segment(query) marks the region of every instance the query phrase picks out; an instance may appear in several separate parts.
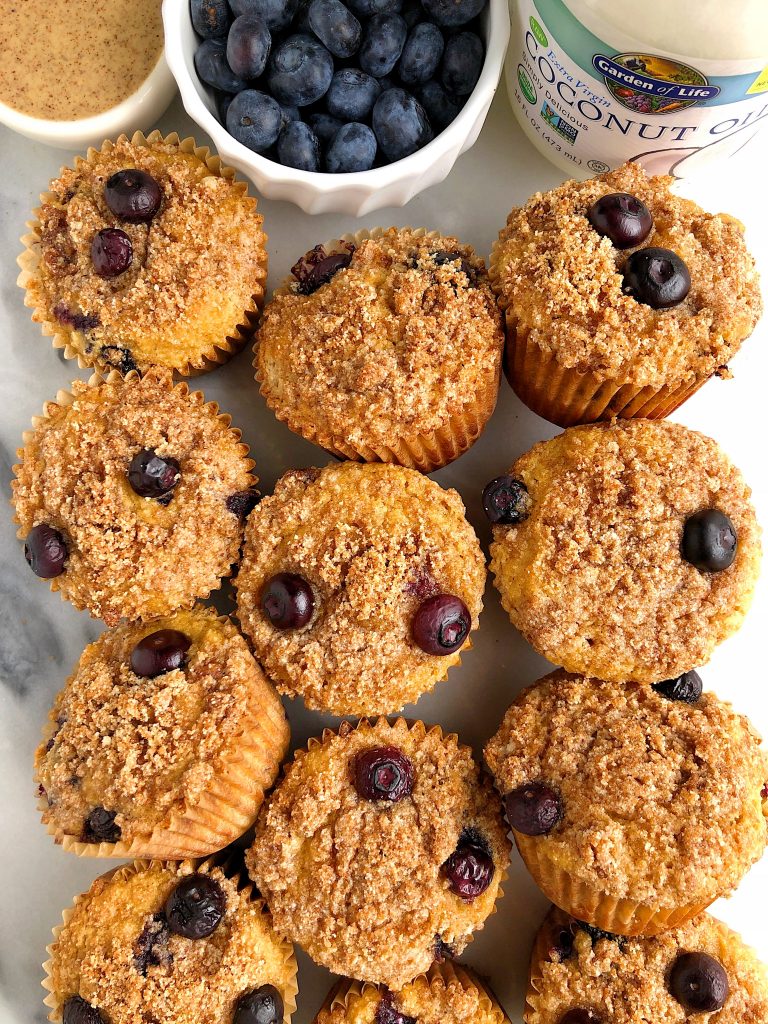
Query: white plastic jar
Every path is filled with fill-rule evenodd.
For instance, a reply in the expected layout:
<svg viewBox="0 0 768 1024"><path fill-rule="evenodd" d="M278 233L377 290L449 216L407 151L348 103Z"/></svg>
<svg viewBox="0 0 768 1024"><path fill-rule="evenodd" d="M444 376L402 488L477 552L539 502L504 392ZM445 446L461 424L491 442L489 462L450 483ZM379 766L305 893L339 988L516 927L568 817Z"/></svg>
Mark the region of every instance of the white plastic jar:
<svg viewBox="0 0 768 1024"><path fill-rule="evenodd" d="M506 67L506 80L512 106L526 134L543 154L574 178L585 178L636 159L650 172L686 177L743 148L768 118L768 0L511 0L512 32Z"/></svg>

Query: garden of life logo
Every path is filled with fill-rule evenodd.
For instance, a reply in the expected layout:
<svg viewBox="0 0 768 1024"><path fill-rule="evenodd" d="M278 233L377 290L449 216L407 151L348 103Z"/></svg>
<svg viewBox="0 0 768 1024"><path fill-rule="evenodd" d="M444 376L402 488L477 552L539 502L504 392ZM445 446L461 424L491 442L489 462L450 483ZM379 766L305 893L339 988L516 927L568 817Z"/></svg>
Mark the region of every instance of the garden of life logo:
<svg viewBox="0 0 768 1024"><path fill-rule="evenodd" d="M707 78L697 69L670 59L646 53L623 53L610 57L597 53L593 58L593 66L604 78L607 87L616 100L628 109L644 114L663 114L672 113L714 98L721 92L719 87L710 85Z"/></svg>
<svg viewBox="0 0 768 1024"><path fill-rule="evenodd" d="M518 81L521 89L528 102L532 104L536 103L537 95L533 84L528 73L523 65L519 64L517 69Z"/></svg>

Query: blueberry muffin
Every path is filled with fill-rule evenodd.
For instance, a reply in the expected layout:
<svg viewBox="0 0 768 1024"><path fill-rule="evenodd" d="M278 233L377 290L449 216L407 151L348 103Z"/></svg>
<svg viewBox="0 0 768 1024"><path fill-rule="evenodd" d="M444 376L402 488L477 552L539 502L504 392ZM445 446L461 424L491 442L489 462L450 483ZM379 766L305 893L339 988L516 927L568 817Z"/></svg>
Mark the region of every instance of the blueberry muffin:
<svg viewBox="0 0 768 1024"><path fill-rule="evenodd" d="M473 972L455 963L433 963L429 971L419 976L395 993L382 986L342 979L332 989L312 1024L408 1024L414 1020L424 1024L509 1024L508 1018L490 990Z"/></svg>
<svg viewBox="0 0 768 1024"><path fill-rule="evenodd" d="M564 427L616 416L662 418L670 413L713 376L729 377L728 365L761 316L762 306L757 271L745 244L743 224L728 215L707 213L694 203L671 193L671 177L648 177L637 164L630 164L588 181L569 181L545 194L538 193L510 215L491 256L491 280L506 318L507 336L505 371L518 396L536 413Z"/></svg>
<svg viewBox="0 0 768 1024"><path fill-rule="evenodd" d="M71 1024L136 1024L140 1021L170 1024L288 1024L295 1007L297 966L291 945L277 934L262 901L256 898L249 887L207 862L196 867L190 860L178 864L138 861L97 878L88 892L76 898L74 906L65 912L63 925L55 929L44 984L50 1020Z"/></svg>
<svg viewBox="0 0 768 1024"><path fill-rule="evenodd" d="M127 372L161 365L184 375L202 373L229 358L251 335L263 299L267 270L266 239L254 197L208 150L174 134L165 139L155 131L147 139L137 132L130 141L125 135L76 161L74 168L64 168L44 194L19 264L23 270L18 283L26 289L26 304L34 309L33 317L68 358L77 358L80 365Z"/></svg>
<svg viewBox="0 0 768 1024"><path fill-rule="evenodd" d="M653 934L684 923L721 896L732 894L749 868L763 855L768 839L768 757L748 720L711 694L702 693L701 679L695 671L654 686L607 683L558 671L536 683L517 697L485 751L521 855L549 899L577 918L604 930L626 934Z"/></svg>
<svg viewBox="0 0 768 1024"><path fill-rule="evenodd" d="M361 465L349 462L318 469L289 471L249 516L243 558L236 581L239 620L267 674L282 694L302 697L308 707L340 714L393 713L432 688L460 658L460 651L470 645L469 631L477 627L485 579L484 559L475 533L465 518L461 497L410 469L378 464Z"/></svg>
<svg viewBox="0 0 768 1024"><path fill-rule="evenodd" d="M503 337L501 323L483 261L457 239L419 230L394 228L315 248L294 265L292 279L276 292L266 309L257 337L255 365L263 396L276 415L293 430L341 458L395 463L429 472L455 459L473 444L493 412L497 397Z"/></svg>
<svg viewBox="0 0 768 1024"><path fill-rule="evenodd" d="M534 944L524 1019L527 1024L636 1024L640 1021L651 1021L655 1024L684 1024L695 1021L704 1024L763 1024L768 1018L768 971L740 936L709 915L702 914L681 927L652 938L623 938L593 929L553 908L543 923Z"/></svg>
<svg viewBox="0 0 768 1024"><path fill-rule="evenodd" d="M493 909L506 869L509 850L498 797L473 760L471 750L437 728L399 719L393 723L363 720L356 729L345 722L336 734L328 731L297 754L259 814L254 844L246 857L249 873L270 907L278 932L299 943L316 962L346 977L399 989L445 956L459 955Z"/></svg>
<svg viewBox="0 0 768 1024"><path fill-rule="evenodd" d="M104 856L153 856L166 859L210 855L239 837L254 821L265 792L273 783L288 746L289 727L279 698L231 621L202 606L141 624L123 624L106 631L84 651L75 670L54 702L35 761L36 779L39 783L43 821L58 843L81 854Z"/></svg>
<svg viewBox="0 0 768 1024"><path fill-rule="evenodd" d="M192 604L218 587L238 557L243 533L243 518L254 504L252 462L238 432L213 404L205 404L202 393L190 393L185 384L173 386L170 370L152 370L142 377L95 379L88 385L75 381L71 394L60 392L24 439L13 487L16 515L30 568L76 606L114 626L122 617L131 620L155 617Z"/></svg>
<svg viewBox="0 0 768 1024"><path fill-rule="evenodd" d="M494 524L491 568L509 618L540 654L567 670L607 680L652 683L677 676L708 661L716 645L738 630L748 609L759 571L760 551L759 529L744 479L713 440L676 423L635 420L576 427L535 446L515 462L509 473L489 483L484 493L484 508Z"/></svg>

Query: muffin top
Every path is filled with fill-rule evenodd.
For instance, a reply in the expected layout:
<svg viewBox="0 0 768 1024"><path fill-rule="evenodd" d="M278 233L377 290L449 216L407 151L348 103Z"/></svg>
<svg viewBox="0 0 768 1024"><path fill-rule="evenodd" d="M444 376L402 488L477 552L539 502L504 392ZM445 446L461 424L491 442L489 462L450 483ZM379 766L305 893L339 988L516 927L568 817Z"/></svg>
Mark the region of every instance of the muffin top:
<svg viewBox="0 0 768 1024"><path fill-rule="evenodd" d="M237 328L263 295L267 264L262 219L244 184L221 174L217 160L208 159L208 151L182 148L174 135L167 141L154 134L146 145L133 144L124 136L63 171L50 185L39 211L39 266L28 286L36 318L65 334L85 365L116 368L122 372L159 365L184 373L207 368L217 360L216 347L228 348L226 336L238 336ZM144 183L142 217L123 208L129 200L113 194L128 191L124 186L104 189L113 174L136 170L150 176L155 185ZM102 274L92 252L98 232L119 229L127 238L132 255L128 266L118 273L127 243L112 236L104 243L111 254Z"/></svg>
<svg viewBox="0 0 768 1024"><path fill-rule="evenodd" d="M78 997L99 1012L108 1024L136 1024L140 1021L153 1021L157 1024L231 1024L238 1004L265 986L272 986L285 1008L286 1021L295 1005L296 967L291 945L277 935L262 901L253 899L250 886L241 887L217 868L204 865L196 869L190 861L178 864L137 862L96 879L88 892L79 897L57 936L47 965L49 996L46 1002L54 1008L52 1019L59 1021L68 1001Z"/></svg>
<svg viewBox="0 0 768 1024"><path fill-rule="evenodd" d="M671 678L706 662L717 644L737 629L747 610L760 565L759 530L744 479L714 441L677 423L631 420L575 427L535 446L516 461L509 473L527 489L524 510L517 525L495 525L491 567L511 620L541 654L570 671L610 680L652 682Z"/></svg>
<svg viewBox="0 0 768 1024"><path fill-rule="evenodd" d="M34 571L52 582L73 604L112 625L122 617L132 620L166 614L215 589L238 557L243 528L239 512L246 509L254 480L246 447L214 404L205 404L202 393L190 393L184 384L173 387L170 371L154 370L142 377L72 384L72 393L47 404L45 413L25 439L14 483L16 514ZM58 557L51 562L51 530L58 534Z"/></svg>
<svg viewBox="0 0 768 1024"><path fill-rule="evenodd" d="M334 972L399 989L443 956L460 953L494 907L509 854L498 798L473 761L471 751L436 727L380 719L374 723L365 720L355 729L344 723L337 734L327 731L296 756L257 819L255 842L246 859L250 873L270 907L278 930L303 946L313 959Z"/></svg>
<svg viewBox="0 0 768 1024"><path fill-rule="evenodd" d="M748 720L707 692L690 704L637 684L613 684L557 671L523 692L507 712L500 729L485 748L486 759L502 795L542 782L557 794L561 817L551 830L536 840L562 869L614 898L671 907L707 903L733 890L749 867L762 856L768 841L768 758Z"/></svg>
<svg viewBox="0 0 768 1024"><path fill-rule="evenodd" d="M265 787L273 781L288 743L288 727L280 700L258 666L243 639L229 620L217 617L214 610L200 607L142 624L124 624L107 631L86 648L76 668L54 702L36 758L36 774L47 800L42 819L57 833L88 843L146 840L158 829L178 831L181 819L195 821L199 806L238 760L244 732L250 744L265 744ZM276 736L282 749L271 749Z"/></svg>
<svg viewBox="0 0 768 1024"><path fill-rule="evenodd" d="M289 286L279 289L267 307L258 333L257 373L269 405L295 430L308 421L319 436L337 436L361 446L387 445L394 438L424 434L439 428L492 382L495 395L503 338L499 316L483 261L455 238L391 228L380 237L363 240L356 246L337 246L352 259L317 288L308 255L293 268L297 276Z"/></svg>
<svg viewBox="0 0 768 1024"><path fill-rule="evenodd" d="M493 252L491 273L495 289L512 322L529 333L530 339L568 368L651 387L690 384L727 371L727 365L756 324L762 310L757 272L743 240L743 225L730 216L708 214L694 203L670 193L671 177L648 177L638 164L629 163L616 170L583 182L569 181L547 193L537 193L522 207L512 211ZM654 308L625 292L624 265L635 250L658 246L676 253L686 263L692 283L686 299L670 308ZM603 196L625 192L645 203L654 222L651 231L638 245L623 250L595 229L587 216L591 206Z"/></svg>
<svg viewBox="0 0 768 1024"><path fill-rule="evenodd" d="M477 627L485 579L484 559L474 531L464 516L464 507L457 492L444 489L414 470L387 465L348 463L286 473L249 517L243 560L236 580L239 619L268 675L283 694L302 696L308 707L344 714L392 713L428 690L460 659L460 649L469 646L468 631ZM269 614L274 580L284 579L284 573L302 581L312 615L287 625ZM444 645L429 632L433 626L445 627ZM432 607L435 613L423 632L418 625Z"/></svg>
<svg viewBox="0 0 768 1024"><path fill-rule="evenodd" d="M314 1019L313 1024L397 1024L404 1019L416 1020L422 1024L505 1024L507 1017L477 977L468 970L448 963L433 965L425 975L421 975L395 993L382 986L341 981L330 994L324 1005Z"/></svg>
<svg viewBox="0 0 768 1024"><path fill-rule="evenodd" d="M590 1010L593 1016L573 1017L573 1021L601 1021L612 1024L635 1024L639 1021L651 1021L655 1024L683 1024L694 1020L703 1024L763 1024L768 1018L768 972L735 932L705 913L681 927L651 938L619 938L585 927L554 907L540 930L534 948L526 1020L531 1024L558 1024L570 1010ZM709 1010L700 1009L706 1001Z"/></svg>

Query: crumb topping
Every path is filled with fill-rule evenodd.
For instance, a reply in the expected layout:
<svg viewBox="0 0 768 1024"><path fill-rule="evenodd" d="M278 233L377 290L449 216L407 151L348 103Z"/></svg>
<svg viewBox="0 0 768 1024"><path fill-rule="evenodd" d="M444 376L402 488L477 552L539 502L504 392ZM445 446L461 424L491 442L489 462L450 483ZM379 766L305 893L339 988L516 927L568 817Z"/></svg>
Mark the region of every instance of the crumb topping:
<svg viewBox="0 0 768 1024"><path fill-rule="evenodd" d="M226 498L253 485L252 464L238 435L213 405L205 405L202 393L190 393L184 384L173 387L169 371L153 370L141 379L72 385L74 400L70 405L51 402L24 447L14 486L16 511L23 536L41 522L52 526L64 534L69 553L63 573L52 584L79 608L86 608L112 626L122 617L131 620L161 615L209 594L230 571L239 554L243 523L226 507ZM132 457L146 448L178 460L182 474L167 505L133 492L126 475Z"/></svg>
<svg viewBox="0 0 768 1024"><path fill-rule="evenodd" d="M568 368L647 386L694 384L724 369L751 332L762 312L758 275L743 238L743 225L727 215L707 213L691 201L677 197L669 191L673 178L647 176L638 165L629 163L616 170L583 182L569 181L546 193L536 193L523 207L513 209L494 249L491 274L501 305L507 310L508 326L521 332ZM644 202L654 218L654 228L638 249L656 245L676 252L689 267L692 285L685 302L671 309L656 310L623 293L623 265L633 250L620 250L593 228L586 216L591 205L603 195L626 191Z"/></svg>
<svg viewBox="0 0 768 1024"><path fill-rule="evenodd" d="M503 338L500 320L483 262L471 248L450 237L420 236L410 230L390 229L383 237L361 241L348 265L310 295L302 294L300 282L278 291L266 308L257 338L257 374L270 404L285 412L290 425L309 422L317 434L336 436L356 445L386 445L396 436L427 433L442 426L479 392L497 386ZM457 259L440 262L447 252Z"/></svg>
<svg viewBox="0 0 768 1024"><path fill-rule="evenodd" d="M573 875L598 887L610 897L670 907L712 900L733 891L750 866L762 856L768 841L768 801L760 795L768 779L768 759L750 722L712 694L705 693L693 704L666 699L647 686L610 684L557 671L525 691L510 708L484 753L502 795L538 779L553 785L562 798L563 818L552 832L537 841L546 845L547 855Z"/></svg>
<svg viewBox="0 0 768 1024"><path fill-rule="evenodd" d="M332 464L323 470L290 471L279 480L271 497L264 498L248 518L244 556L237 579L238 615L264 669L283 694L303 696L307 706L343 714L392 713L432 688L459 659L459 653L439 657L425 653L411 640L411 620L420 603L437 592L446 592L461 597L472 615L472 629L478 625L485 579L484 557L457 491L444 489L414 470L379 464L350 463ZM269 621L261 608L261 593L266 582L277 572L298 573L311 584L317 601L314 619L302 630L278 630Z"/></svg>
<svg viewBox="0 0 768 1024"><path fill-rule="evenodd" d="M270 906L278 930L303 946L314 959L334 972L398 988L429 968L435 958L437 939L445 942L457 956L493 909L509 852L497 796L472 759L471 751L437 729L399 719L393 726L382 720L326 734L298 755L267 802L257 822L255 843L247 855L248 870ZM359 797L351 779L351 760L361 751L380 745L399 747L414 764L414 783L411 795L391 804ZM464 829L473 829L487 844L496 868L489 888L473 902L464 902L451 891L440 867L455 850Z"/></svg>
<svg viewBox="0 0 768 1024"><path fill-rule="evenodd" d="M627 421L570 428L550 441L537 444L514 464L509 473L525 483L531 498L531 516L518 526L495 526L491 567L510 619L540 653L565 669L609 680L651 682L671 678L707 662L715 646L738 629L749 605L759 569L760 533L745 481L713 440L674 422ZM730 517L739 536L734 564L720 573L701 572L681 557L680 546L685 520L697 510L715 507Z"/></svg>
<svg viewBox="0 0 768 1024"><path fill-rule="evenodd" d="M209 870L226 895L226 910L221 923L207 939L189 939L171 932L163 923L165 901L181 879L195 870L189 861L176 865L153 862L151 866L121 869L97 879L87 893L79 899L53 947L50 973L54 996L59 1006L75 994L100 1010L111 1024L136 1024L140 1021L157 1021L166 1024L219 1024L232 1019L236 1002L242 994L268 983L290 997L295 991L295 968L289 945L278 937L262 904L251 897L250 888L240 889L216 867ZM151 948L151 957L137 957L145 948Z"/></svg>
<svg viewBox="0 0 768 1024"><path fill-rule="evenodd" d="M200 368L246 320L245 314L263 294L267 263L262 219L244 185L213 172L202 158L162 139L136 146L122 136L113 147L67 168L53 181L40 209L39 273L32 290L42 316L35 317L55 324L63 334L69 326L70 341L90 365L109 365L124 371L160 365L188 372L189 365ZM159 182L163 196L161 208L149 224L127 224L112 213L104 199L104 184L114 172L134 167L147 172ZM104 279L94 272L90 244L98 230L118 227L130 237L134 257L128 270L113 279Z"/></svg>
<svg viewBox="0 0 768 1024"><path fill-rule="evenodd" d="M768 974L751 949L745 945L737 934L709 915L703 914L681 927L652 938L630 938L617 942L605 937L594 941L564 913L553 908L539 933L531 967L533 992L528 994L529 1008L526 1018L533 1024L557 1024L565 1012L574 1008L588 1009L615 1024L635 1024L639 1021L652 1021L656 1024L682 1024L694 1020L707 1024L763 1024L768 1018ZM727 973L730 993L724 1007L715 1014L700 1013L690 1015L667 989L668 972L679 954L685 952L703 952L719 960ZM575 938L573 955L563 960L541 956L546 949L552 932L573 926Z"/></svg>
<svg viewBox="0 0 768 1024"><path fill-rule="evenodd" d="M225 767L237 760L239 744L250 714L257 713L278 722L284 719L281 704L232 623L218 618L213 610L200 607L140 625L119 625L87 647L70 679L56 698L36 761L36 772L49 802L42 819L67 835L82 840L89 814L97 805L115 811L123 842L149 835L156 826L169 827L171 815L183 815L187 808L198 805ZM167 628L180 631L192 641L184 666L149 679L135 675L130 666L132 650L144 636ZM281 751L274 751L275 770Z"/></svg>

